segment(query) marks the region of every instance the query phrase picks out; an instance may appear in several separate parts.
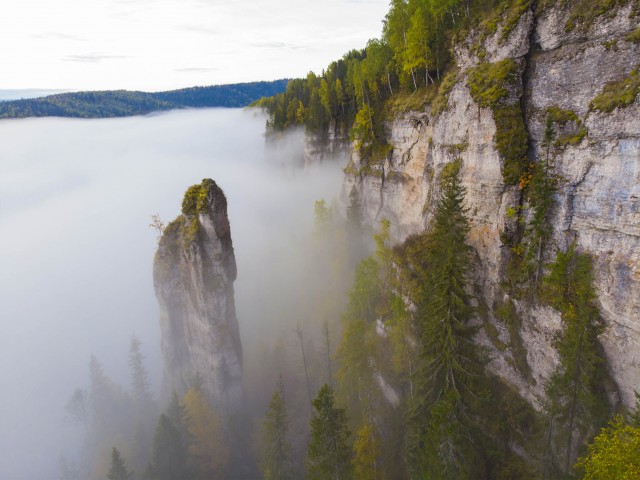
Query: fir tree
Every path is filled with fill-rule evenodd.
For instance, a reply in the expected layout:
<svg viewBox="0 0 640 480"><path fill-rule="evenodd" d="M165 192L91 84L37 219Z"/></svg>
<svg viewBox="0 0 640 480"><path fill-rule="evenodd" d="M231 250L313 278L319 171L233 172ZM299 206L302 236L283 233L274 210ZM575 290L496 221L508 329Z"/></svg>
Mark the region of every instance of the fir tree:
<svg viewBox="0 0 640 480"><path fill-rule="evenodd" d="M320 388L317 398L312 401L315 411L311 420L311 437L308 449L307 462L307 478L311 480L347 480L353 478L352 467L352 453L347 441L350 434L347 427L347 419L345 410L335 407L334 393L331 387L326 384Z"/></svg>
<svg viewBox="0 0 640 480"><path fill-rule="evenodd" d="M148 373L144 365L144 357L140 349L141 343L135 335L131 339L129 353L129 365L131 369L132 392L135 399L143 403L147 403L151 401L151 395L149 387Z"/></svg>
<svg viewBox="0 0 640 480"><path fill-rule="evenodd" d="M188 429L188 419L185 407L180 401L175 391L166 412L160 415L154 436L151 471L153 479L162 480L181 480L189 478L189 459L188 450L191 438Z"/></svg>
<svg viewBox="0 0 640 480"><path fill-rule="evenodd" d="M262 469L265 480L288 480L293 478L291 451L291 447L288 441L288 427L289 425L284 397L284 388L281 380L278 387L274 393L269 404L263 425L263 448Z"/></svg>
<svg viewBox="0 0 640 480"><path fill-rule="evenodd" d="M132 473L127 470L125 463L120 453L117 448L113 447L112 450L111 460L111 464L109 472L107 476L109 480L128 480L132 477Z"/></svg>
<svg viewBox="0 0 640 480"><path fill-rule="evenodd" d="M475 329L468 324L473 312L467 290L467 273L471 260L471 249L466 240L469 228L464 205L464 189L458 180L459 160L444 168L441 183L442 192L427 239L428 269L422 272L425 288L416 300L421 343L418 370L414 376L416 391L410 413L408 445L413 469L418 476L432 478L478 478L478 465L470 472L474 454L471 440L473 428L470 412L480 397L479 381L483 372L482 356L473 341Z"/></svg>
<svg viewBox="0 0 640 480"><path fill-rule="evenodd" d="M598 336L602 330L602 325L595 302L596 296L593 287L591 258L587 255L577 253L573 242L566 252L558 252L556 260L550 267L550 271L544 282L546 299L561 312L565 330L555 343L560 357L560 364L547 385L546 392L549 403L547 409L549 424L547 451L547 465L569 471L576 458L575 446L577 438L583 440L592 427L601 425L606 416L608 404L602 385L606 374Z"/></svg>

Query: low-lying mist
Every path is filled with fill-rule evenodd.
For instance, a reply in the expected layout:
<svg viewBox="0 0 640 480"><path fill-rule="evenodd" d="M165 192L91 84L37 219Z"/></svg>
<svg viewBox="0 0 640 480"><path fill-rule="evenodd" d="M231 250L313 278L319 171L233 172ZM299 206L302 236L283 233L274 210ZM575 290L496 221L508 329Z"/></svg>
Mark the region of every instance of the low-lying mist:
<svg viewBox="0 0 640 480"><path fill-rule="evenodd" d="M153 116L103 120L34 119L0 121L0 383L0 479L56 479L59 455L73 459L78 452L83 432L65 418L64 404L77 387L87 387L90 356L94 354L114 381L129 389L128 347L133 334L140 339L156 397L162 380L158 312L152 281L152 264L157 234L148 226L154 213L167 223L179 214L184 190L205 178L212 178L225 190L238 268L236 299L247 378L258 378L260 356L270 356L278 341L296 349L295 324L300 323L308 334L320 337L319 325L325 320L334 322L342 286L320 287L329 280L326 274L317 274L313 264L314 202L321 198L330 203L339 196L343 163L339 160L307 169L301 169L302 132L295 132L272 148L265 148L264 117L256 111L210 110L172 112ZM325 292L339 292L330 299L309 299L316 292ZM326 265L327 255L316 256L326 269L343 267ZM333 304L323 311L316 306L322 301ZM264 382L272 382L280 372L271 372ZM265 403L260 399L253 401L255 408Z"/></svg>

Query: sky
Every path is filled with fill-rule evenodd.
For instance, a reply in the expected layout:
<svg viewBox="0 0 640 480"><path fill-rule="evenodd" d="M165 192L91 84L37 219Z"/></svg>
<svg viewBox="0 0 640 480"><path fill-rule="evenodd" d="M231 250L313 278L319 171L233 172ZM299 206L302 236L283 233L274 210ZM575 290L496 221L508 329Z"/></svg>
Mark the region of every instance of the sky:
<svg viewBox="0 0 640 480"><path fill-rule="evenodd" d="M312 70L318 72L351 49L364 47L368 39L380 36L383 18L388 9L389 0L60 0L6 0L0 4L0 18L4 19L0 33L0 89L46 89L79 90L119 89L157 91L195 86L300 77Z"/></svg>

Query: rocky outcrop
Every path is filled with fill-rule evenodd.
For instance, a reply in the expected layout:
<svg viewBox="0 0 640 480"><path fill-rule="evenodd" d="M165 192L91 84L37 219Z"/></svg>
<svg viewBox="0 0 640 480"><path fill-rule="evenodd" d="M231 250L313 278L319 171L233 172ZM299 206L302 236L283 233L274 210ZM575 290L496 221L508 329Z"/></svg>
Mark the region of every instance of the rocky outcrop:
<svg viewBox="0 0 640 480"><path fill-rule="evenodd" d="M160 318L162 349L165 362L165 379L170 389L183 393L191 386L198 383L210 401L221 413L232 414L240 411L243 400L242 373L242 353L235 307L233 283L236 277L236 264L232 242L225 195L213 180L205 179L201 184L190 187L184 197L181 214L164 229L154 261L154 288L160 307Z"/></svg>
<svg viewBox="0 0 640 480"><path fill-rule="evenodd" d="M348 156L350 145L348 133L345 129L338 126L333 121L322 134L318 134L306 133L304 139L304 165L307 166L320 163L324 161L331 160Z"/></svg>
<svg viewBox="0 0 640 480"><path fill-rule="evenodd" d="M573 120L556 126L556 138L571 138L565 142L556 142L552 148L552 167L561 180L549 220L554 235L542 255L548 260L575 239L579 249L590 254L594 260L595 285L606 330L601 337L611 376L617 385L611 396L615 404L617 392L625 405L633 405L633 391L640 388L640 101L608 113L592 110L590 103L608 82L624 79L640 62L640 45L624 38L638 26L628 13L631 6L621 7L612 15L603 15L587 28L566 29L570 6L548 8L540 13L526 12L505 40L500 30L485 38L475 32L456 50L457 82L450 91L446 110L436 116L429 110L403 113L387 125L387 139L394 149L383 161L365 166L366 162L355 151L343 184L343 205L357 198L363 220L375 228L383 217L390 220L393 237L399 242L428 226L438 192L438 177L444 165L459 157L462 161L461 178L467 190L467 201L472 228L469 239L478 256L473 278L481 307L505 348L499 348L484 331L477 338L493 350L490 368L517 388L534 406L541 406L545 383L558 361L553 346L555 336L563 326L558 312L543 304L512 298L503 285L507 263L511 253L503 238L514 228L513 210L527 205L520 186L506 183L503 176L505 164L496 144L497 122L495 112L476 103L468 87L469 70L480 63L515 59L520 74L509 95L515 95L528 135L529 162L535 162L544 156L543 139L550 108L569 113ZM519 318L521 343L525 350L527 371L519 368L508 328L496 313L496 306L512 304Z"/></svg>

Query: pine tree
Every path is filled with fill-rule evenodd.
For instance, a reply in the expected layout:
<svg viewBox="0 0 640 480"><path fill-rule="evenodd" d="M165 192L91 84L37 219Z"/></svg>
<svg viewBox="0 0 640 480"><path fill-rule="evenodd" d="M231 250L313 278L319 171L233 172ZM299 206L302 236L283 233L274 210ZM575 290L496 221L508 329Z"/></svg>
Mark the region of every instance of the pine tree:
<svg viewBox="0 0 640 480"><path fill-rule="evenodd" d="M577 440L584 439L590 429L601 425L607 414L608 403L602 386L606 375L604 362L598 337L603 328L595 302L596 296L593 287L591 258L587 255L577 253L573 242L566 252L558 252L556 260L550 267L550 272L544 280L545 294L549 303L561 312L565 330L555 343L560 357L560 364L547 385L546 392L549 403L547 410L549 425L547 455L551 457L547 465L569 471L576 458L575 445Z"/></svg>
<svg viewBox="0 0 640 480"><path fill-rule="evenodd" d="M466 240L469 228L464 205L464 189L458 180L459 160L446 167L442 174L441 186L442 192L427 240L428 269L421 273L426 288L416 298L420 337L419 367L414 377L416 391L410 413L408 445L413 469L418 476L432 478L467 478L478 474L477 465L473 475L470 470L473 462L474 450L471 439L473 430L471 411L481 395L479 381L483 372L481 353L473 341L475 329L468 324L473 312L467 290L467 273L471 260L471 249Z"/></svg>
<svg viewBox="0 0 640 480"><path fill-rule="evenodd" d="M312 401L315 411L311 420L311 437L308 449L307 462L307 478L311 480L347 480L353 478L352 467L352 453L347 441L350 434L347 427L347 419L345 410L335 407L334 393L332 388L325 384L320 389L317 397Z"/></svg>
<svg viewBox="0 0 640 480"><path fill-rule="evenodd" d="M132 477L132 473L127 470L125 463L120 453L117 448L113 447L112 450L111 460L111 464L109 472L107 476L109 480L128 480Z"/></svg>
<svg viewBox="0 0 640 480"><path fill-rule="evenodd" d="M265 480L288 480L293 478L293 474L291 456L291 447L288 441L288 421L282 381L280 381L278 388L274 393L270 402L263 426L263 441L262 470Z"/></svg>
<svg viewBox="0 0 640 480"><path fill-rule="evenodd" d="M144 403L147 403L151 401L151 395L149 387L148 373L144 365L144 357L140 349L141 343L135 335L131 339L129 353L129 365L131 369L132 392L135 399Z"/></svg>

